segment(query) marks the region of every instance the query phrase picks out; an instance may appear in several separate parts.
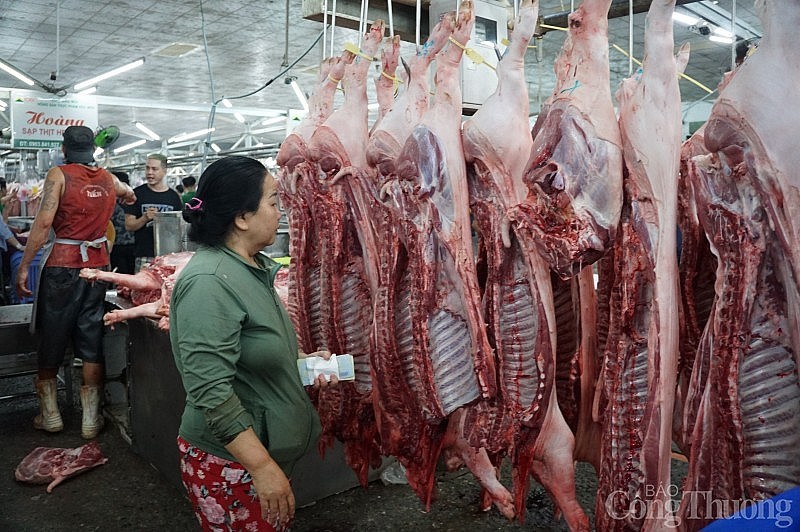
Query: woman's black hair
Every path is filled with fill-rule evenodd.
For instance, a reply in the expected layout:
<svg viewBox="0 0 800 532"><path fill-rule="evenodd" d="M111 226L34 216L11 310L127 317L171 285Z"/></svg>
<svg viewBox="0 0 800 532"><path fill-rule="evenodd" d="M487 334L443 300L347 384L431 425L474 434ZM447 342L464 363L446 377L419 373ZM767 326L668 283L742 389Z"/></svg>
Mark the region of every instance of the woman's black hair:
<svg viewBox="0 0 800 532"><path fill-rule="evenodd" d="M241 156L229 156L216 161L207 168L200 177L196 196L184 206L182 217L190 224L188 232L189 239L201 245L216 246L223 244L237 216L258 210L263 191L263 186L267 171L263 164L252 158Z"/></svg>

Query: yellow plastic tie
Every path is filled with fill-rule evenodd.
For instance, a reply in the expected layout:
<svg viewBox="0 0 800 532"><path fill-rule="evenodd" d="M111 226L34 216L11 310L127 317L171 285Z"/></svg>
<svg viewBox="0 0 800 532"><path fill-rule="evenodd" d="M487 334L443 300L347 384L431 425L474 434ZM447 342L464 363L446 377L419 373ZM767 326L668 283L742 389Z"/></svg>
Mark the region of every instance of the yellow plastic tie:
<svg viewBox="0 0 800 532"><path fill-rule="evenodd" d="M359 56L371 62L375 59L361 51L359 47L353 43L347 42L349 43L345 43L344 48L345 50L350 52L357 56Z"/></svg>
<svg viewBox="0 0 800 532"><path fill-rule="evenodd" d="M385 77L393 82L393 87L395 98L398 93L399 86L403 81L395 76L391 75L384 70L381 70L381 76Z"/></svg>
<svg viewBox="0 0 800 532"><path fill-rule="evenodd" d="M678 77L685 79L700 88L704 90L710 94L714 92L714 91L698 81L688 76L683 73L678 73ZM630 57L630 54L625 50L616 44L611 44L614 48L627 57ZM632 61L641 67L642 63L634 57Z"/></svg>
<svg viewBox="0 0 800 532"><path fill-rule="evenodd" d="M491 69L496 71L496 67L488 63L487 63L480 53L475 50L471 48L467 48L456 40L451 36L448 37L449 41L453 43L463 50L465 55L475 64L483 64Z"/></svg>
<svg viewBox="0 0 800 532"><path fill-rule="evenodd" d="M505 46L509 46L510 44L510 40L505 38L501 40L501 44L502 44ZM528 45L527 48L531 49L535 49L537 47L534 45Z"/></svg>
<svg viewBox="0 0 800 532"><path fill-rule="evenodd" d="M337 79L328 74L327 77L327 79L337 85L341 82L341 79Z"/></svg>
<svg viewBox="0 0 800 532"><path fill-rule="evenodd" d="M392 75L391 75L384 70L382 70L380 74L384 77L392 81L396 84L398 84L402 83L402 80Z"/></svg>
<svg viewBox="0 0 800 532"><path fill-rule="evenodd" d="M541 24L538 26L542 28L549 29L563 31L569 31L568 28L561 27L549 25L547 24Z"/></svg>

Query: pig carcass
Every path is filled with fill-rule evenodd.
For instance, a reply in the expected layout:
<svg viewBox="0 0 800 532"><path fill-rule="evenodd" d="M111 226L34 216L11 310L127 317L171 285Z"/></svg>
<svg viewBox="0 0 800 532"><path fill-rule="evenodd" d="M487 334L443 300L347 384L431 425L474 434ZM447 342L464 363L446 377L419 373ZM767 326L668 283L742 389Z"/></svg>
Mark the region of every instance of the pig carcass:
<svg viewBox="0 0 800 532"><path fill-rule="evenodd" d="M430 503L434 488L434 469L439 453L445 450L449 465L466 464L476 477L487 495L484 501L493 502L503 514L511 518L514 514L511 495L499 482L485 449L471 445L468 439L467 407L476 400L491 399L497 393L494 355L488 341L480 307L480 295L473 257L466 174L460 130L461 100L459 65L475 19L472 3L466 0L460 4L455 28L446 47L436 55L435 89L437 97L406 140L390 174L383 174L384 168L380 163L383 197L398 225L395 261L389 265L392 279L376 300L376 323L388 318L394 322L393 359L377 363L375 372L388 371L404 376L410 400L409 409L420 409L423 414L392 420L416 436L422 435L424 444L414 449L398 449L397 458L406 466L409 483L427 507ZM390 434L394 446L402 441L397 434ZM385 142L393 142L395 137L384 135ZM383 366L382 362L394 362L394 367ZM389 389L380 391L384 396L392 393ZM395 410L394 415L409 413Z"/></svg>
<svg viewBox="0 0 800 532"><path fill-rule="evenodd" d="M400 237L403 210L387 196L374 210L372 219L379 266L372 335L374 346L370 362L373 376L373 406L383 454L394 456L406 467L409 484L426 506L430 505L434 481L433 472L440 454L445 430L440 424L430 424L419 407L412 373L414 336L409 305L411 294L411 274L407 267L407 253ZM366 156L374 176L365 175L363 189L372 186L378 189L397 180L397 168L404 145L428 108L430 90L428 68L437 55L446 45L453 31L454 16L446 12L432 30L428 40L405 65L407 72L405 89L370 137Z"/></svg>
<svg viewBox="0 0 800 532"><path fill-rule="evenodd" d="M554 347L544 306L553 304L550 290L542 292L536 280L550 284L550 270L539 257L537 249L526 249L508 222L507 214L510 208L525 200L527 192L523 177L533 144L528 122L528 95L524 69L525 54L536 25L539 2L522 2L509 45L497 67L498 87L471 119L464 124L462 133L470 191L470 203L486 258L484 305L491 338L495 346L498 371L498 396L491 409L476 409L468 431L493 453L510 453L515 483L515 511L523 519L530 474L534 474L551 493L572 529L588 529L588 520L576 500L572 451L572 434L559 412L554 391Z"/></svg>
<svg viewBox="0 0 800 532"><path fill-rule="evenodd" d="M615 246L611 321L602 376L602 410L598 413L602 421L601 462L596 510L596 527L602 530L662 530L672 518L670 469L673 415L678 359L679 313L677 255L677 197L682 127L678 75L688 60L688 48L682 48L678 58L673 57L672 15L676 0L653 1L647 16L643 72L622 83L617 95L620 105L619 123L622 136L625 167L624 187L625 195L619 239ZM639 513L631 508L647 508Z"/></svg>
<svg viewBox="0 0 800 532"><path fill-rule="evenodd" d="M57 485L70 478L95 467L105 464L108 460L103 454L96 440L77 448L64 448L38 447L25 456L15 470L15 479L20 482L34 484L48 484L46 490L49 494Z"/></svg>
<svg viewBox="0 0 800 532"><path fill-rule="evenodd" d="M96 281L112 283L118 285L118 296L129 298L134 306L128 309L115 309L105 314L103 320L105 325L112 325L128 319L147 317L160 320L158 326L163 330L169 330L169 308L171 293L178 275L192 257L193 252L179 252L156 257L150 264L134 275L112 272L89 268L81 269L80 277L92 282Z"/></svg>
<svg viewBox="0 0 800 532"><path fill-rule="evenodd" d="M800 356L800 256L800 154L795 141L796 121L791 118L800 79L800 60L796 53L796 29L800 23L800 4L787 1L755 2L765 31L758 48L737 70L715 103L705 129L705 146L710 155L694 157L690 174L696 197L698 216L718 260L713 307L700 340L694 369L706 368L704 376L694 371L688 394L690 402L697 395L697 416L691 432L689 466L679 515L694 529L733 512L741 503L769 498L800 483L800 385L798 381L798 360Z"/></svg>
<svg viewBox="0 0 800 532"><path fill-rule="evenodd" d="M359 177L367 168L365 152L369 136L368 117L367 82L371 61L381 47L384 30L384 21L376 20L361 41L359 56L346 66L342 82L345 94L344 103L314 130L308 143L308 158L318 169L315 177L307 182L313 202L313 220L323 238L318 251L321 263L319 279L319 305L323 346L333 352L352 354L355 367L355 382L343 383L335 389L321 391L316 402L323 428L319 444L321 451L333 444L334 437L343 442L347 461L354 470L362 484L366 486L369 468L380 464L380 451L371 398L372 382L370 368L370 331L373 319L372 297L377 269L374 239L370 214L370 196L359 187Z"/></svg>

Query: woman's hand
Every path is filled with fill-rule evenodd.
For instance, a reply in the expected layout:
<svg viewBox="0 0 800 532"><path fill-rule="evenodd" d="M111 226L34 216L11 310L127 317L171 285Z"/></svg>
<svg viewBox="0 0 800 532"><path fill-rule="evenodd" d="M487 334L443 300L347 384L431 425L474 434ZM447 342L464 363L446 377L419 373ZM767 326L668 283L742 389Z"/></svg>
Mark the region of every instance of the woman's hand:
<svg viewBox="0 0 800 532"><path fill-rule="evenodd" d="M313 384L314 389L325 389L329 387L334 387L338 386L338 378L334 375L329 375L327 376L322 374L317 376ZM305 358L317 356L322 358L325 360L329 360L332 354L329 350L320 350L312 353L303 353L301 350L298 354L298 358Z"/></svg>
<svg viewBox="0 0 800 532"><path fill-rule="evenodd" d="M258 495L263 517L270 525L279 530L288 526L295 516L295 499L289 481L278 465L274 461L270 460L250 472L253 479L253 485Z"/></svg>

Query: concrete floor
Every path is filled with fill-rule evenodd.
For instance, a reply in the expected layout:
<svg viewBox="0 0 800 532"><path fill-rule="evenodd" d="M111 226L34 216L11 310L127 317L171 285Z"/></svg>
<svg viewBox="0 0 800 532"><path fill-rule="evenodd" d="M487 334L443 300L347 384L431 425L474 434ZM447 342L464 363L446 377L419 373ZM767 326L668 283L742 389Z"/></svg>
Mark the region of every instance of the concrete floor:
<svg viewBox="0 0 800 532"><path fill-rule="evenodd" d="M196 522L185 495L145 460L133 452L118 426L109 423L97 440L109 462L66 481L47 494L44 486L22 485L14 480L13 471L21 459L36 447L76 447L85 443L80 437L80 414L76 404L70 413L63 408L66 427L62 433L50 434L32 429L31 420L37 412L38 403L32 396L0 401L0 471L0 531L77 530L197 530ZM465 470L452 473L442 471L437 474L438 498L427 513L407 485L388 485L376 480L366 489L359 487L320 500L297 511L293 531L344 532L358 531L427 530L463 531L530 530L555 531L568 530L563 520L554 521L550 500L543 488L533 483L527 502L528 513L524 525L509 522L495 510L481 512L478 507L480 488L469 472ZM577 478L579 501L592 518L596 478L591 467L579 463ZM34 390L30 376L0 379L0 395ZM59 393L62 406L66 403L64 391ZM505 484L510 486L510 478L502 478Z"/></svg>

